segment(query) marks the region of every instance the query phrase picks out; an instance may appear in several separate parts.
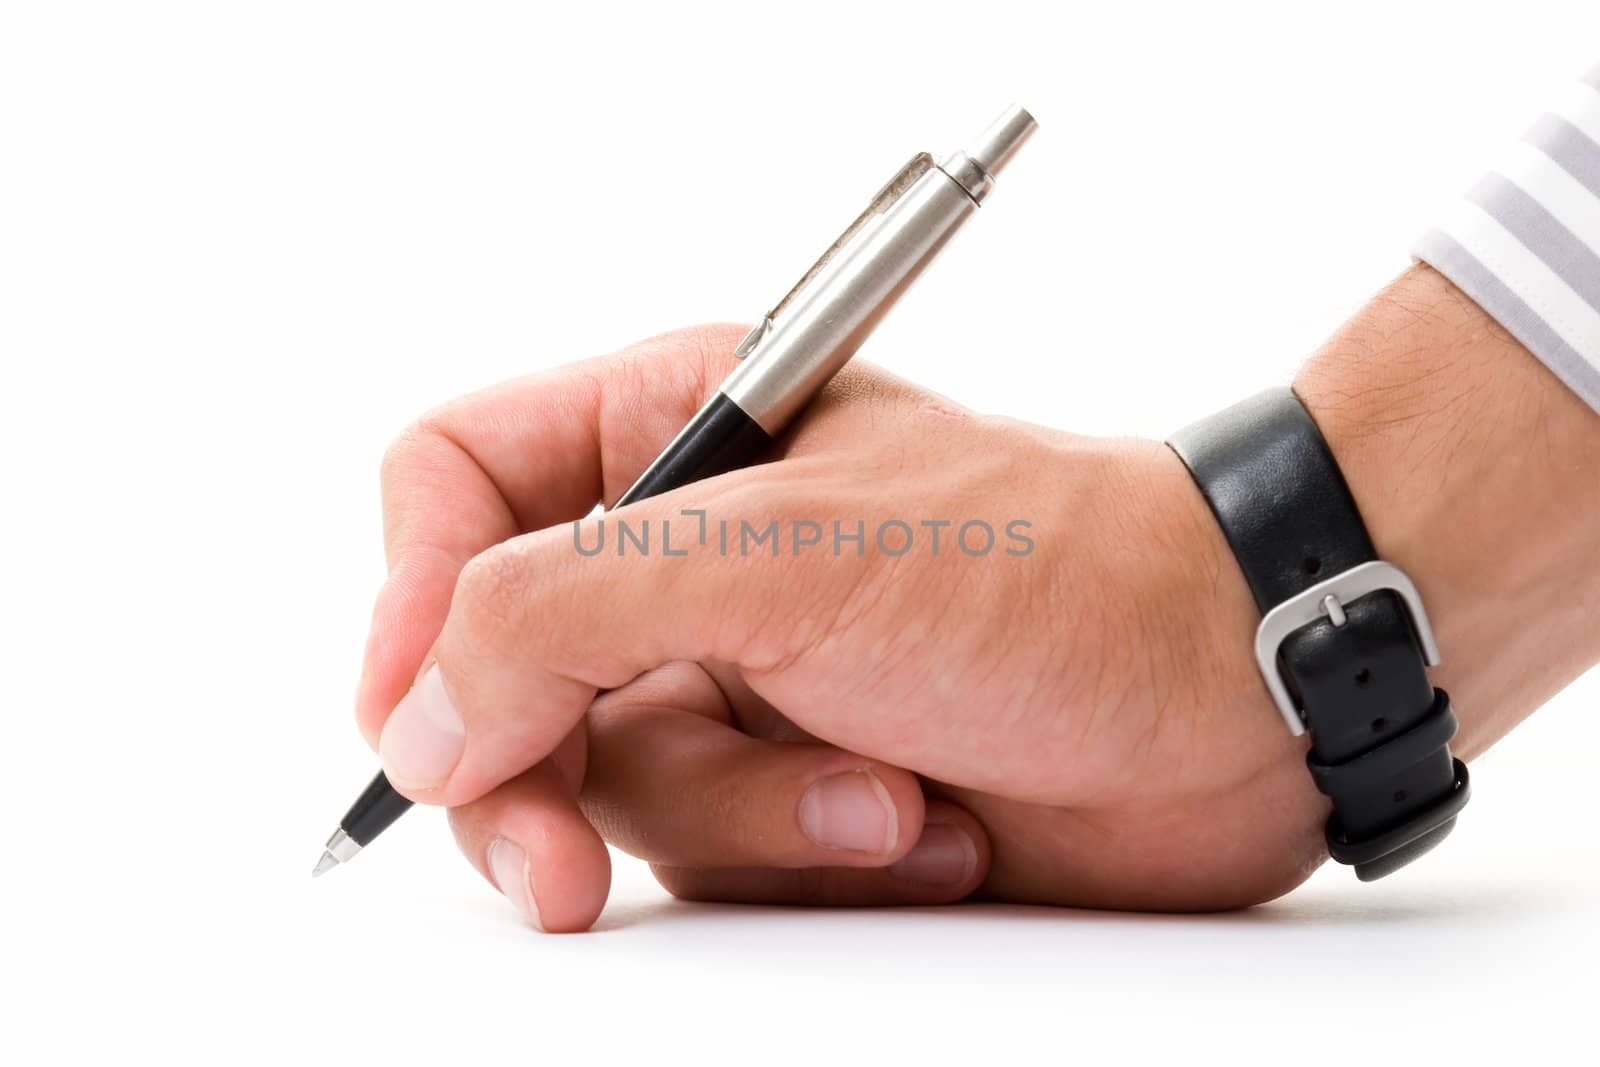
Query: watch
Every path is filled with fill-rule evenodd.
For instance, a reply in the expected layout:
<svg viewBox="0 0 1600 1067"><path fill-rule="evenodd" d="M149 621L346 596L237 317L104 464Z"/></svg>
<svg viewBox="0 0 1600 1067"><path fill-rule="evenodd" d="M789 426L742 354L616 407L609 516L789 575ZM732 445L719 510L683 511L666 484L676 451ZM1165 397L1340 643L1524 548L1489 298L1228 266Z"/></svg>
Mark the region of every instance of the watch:
<svg viewBox="0 0 1600 1067"><path fill-rule="evenodd" d="M1379 558L1337 462L1307 410L1290 389L1270 389L1181 430L1167 441L1189 470L1219 523L1262 615L1253 649L1267 691L1292 734L1309 734L1308 767L1317 788L1333 800L1325 838L1332 859L1352 866L1363 882L1386 876L1428 851L1449 834L1470 793L1467 769L1448 749L1458 725L1447 694L1430 683L1425 669L1440 657L1419 590L1399 566Z"/></svg>

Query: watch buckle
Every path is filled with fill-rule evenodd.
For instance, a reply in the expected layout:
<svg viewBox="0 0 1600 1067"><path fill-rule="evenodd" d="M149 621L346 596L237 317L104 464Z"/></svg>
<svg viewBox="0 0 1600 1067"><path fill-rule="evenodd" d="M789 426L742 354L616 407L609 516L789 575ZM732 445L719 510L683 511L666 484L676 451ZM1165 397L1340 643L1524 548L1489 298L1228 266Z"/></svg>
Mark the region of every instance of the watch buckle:
<svg viewBox="0 0 1600 1067"><path fill-rule="evenodd" d="M1306 731L1300 708L1295 705L1278 666L1278 651L1283 641L1304 626L1326 617L1336 627L1342 627L1347 621L1345 605L1372 593L1387 590L1398 595L1409 616L1428 665L1436 665L1441 660L1431 625L1416 586L1402 570L1386 561L1376 560L1358 565L1315 584L1273 607L1263 616L1255 637L1255 657L1265 685L1291 734L1298 736Z"/></svg>

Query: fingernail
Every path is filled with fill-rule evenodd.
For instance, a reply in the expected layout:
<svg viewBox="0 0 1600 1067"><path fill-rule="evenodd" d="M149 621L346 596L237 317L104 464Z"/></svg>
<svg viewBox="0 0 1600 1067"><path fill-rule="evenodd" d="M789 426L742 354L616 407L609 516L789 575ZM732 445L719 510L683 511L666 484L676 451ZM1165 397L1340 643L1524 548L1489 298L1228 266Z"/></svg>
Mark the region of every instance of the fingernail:
<svg viewBox="0 0 1600 1067"><path fill-rule="evenodd" d="M381 734L379 750L386 773L395 785L416 789L433 788L445 782L462 756L465 745L465 728L446 691L436 663L420 677L390 715Z"/></svg>
<svg viewBox="0 0 1600 1067"><path fill-rule="evenodd" d="M537 929L544 930L533 891L526 853L518 844L504 837L498 837L490 844L487 854L487 862L496 886L521 912L526 920Z"/></svg>
<svg viewBox="0 0 1600 1067"><path fill-rule="evenodd" d="M886 789L870 770L860 770L833 775L814 782L805 792L799 805L799 816L803 831L814 843L829 849L883 853L892 851L896 843L898 829L896 812Z"/></svg>
<svg viewBox="0 0 1600 1067"><path fill-rule="evenodd" d="M976 847L968 834L958 826L942 823L925 824L921 837L912 850L887 869L894 875L907 881L924 884L948 886L961 884L971 877L977 861Z"/></svg>

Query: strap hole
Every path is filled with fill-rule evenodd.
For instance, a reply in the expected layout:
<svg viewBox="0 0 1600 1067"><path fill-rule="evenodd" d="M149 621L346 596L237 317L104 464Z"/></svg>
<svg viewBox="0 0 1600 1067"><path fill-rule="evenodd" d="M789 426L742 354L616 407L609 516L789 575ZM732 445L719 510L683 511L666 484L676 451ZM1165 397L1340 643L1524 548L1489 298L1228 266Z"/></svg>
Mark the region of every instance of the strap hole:
<svg viewBox="0 0 1600 1067"><path fill-rule="evenodd" d="M1386 718L1375 718L1371 723L1371 729L1373 733L1381 733L1388 725Z"/></svg>
<svg viewBox="0 0 1600 1067"><path fill-rule="evenodd" d="M1408 792L1405 790L1397 790L1392 797L1394 803L1403 803L1408 797Z"/></svg>
<svg viewBox="0 0 1600 1067"><path fill-rule="evenodd" d="M1313 576L1317 575L1322 570L1322 561L1317 557L1307 557L1303 562L1303 567L1306 573Z"/></svg>
<svg viewBox="0 0 1600 1067"><path fill-rule="evenodd" d="M1369 685L1372 679L1372 675L1370 670L1366 668L1362 668L1355 673L1354 678L1354 682L1359 687L1365 687Z"/></svg>

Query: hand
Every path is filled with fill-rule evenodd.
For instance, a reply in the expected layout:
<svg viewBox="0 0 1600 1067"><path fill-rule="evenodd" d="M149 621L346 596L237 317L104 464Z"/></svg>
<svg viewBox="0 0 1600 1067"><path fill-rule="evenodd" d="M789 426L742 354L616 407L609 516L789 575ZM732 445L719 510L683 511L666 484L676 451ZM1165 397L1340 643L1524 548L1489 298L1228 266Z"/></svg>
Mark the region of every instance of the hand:
<svg viewBox="0 0 1600 1067"><path fill-rule="evenodd" d="M592 556L600 521L570 522L622 491L726 375L737 329L680 333L562 371L509 384L438 411L399 441L384 464L389 577L376 608L357 714L395 785L420 802L446 804L467 857L546 930L584 929L603 905L610 870L600 835L650 862L669 891L695 898L849 903L954 901L968 896L1113 907L1186 909L1240 906L1288 891L1321 862L1325 805L1266 698L1248 650L1257 614L1211 515L1176 458L1158 442L1089 440L976 414L863 366L841 375L784 446L784 459L633 505L607 517L605 550ZM1553 474L1528 492L1543 457L1464 452L1537 417L1544 447L1594 456L1595 418L1444 281L1420 268L1396 284L1304 371L1297 385L1339 455L1381 550L1418 579L1453 670L1443 677L1466 721L1461 746L1472 755L1600 653L1590 633L1512 664L1492 652L1519 638L1475 595L1500 574L1528 620L1595 608L1600 577L1525 593L1535 570L1582 558L1590 511L1560 514ZM1429 380L1441 359L1464 367L1466 352L1519 412L1488 423L1458 401L1472 379L1434 396L1402 384ZM1529 508L1509 517L1470 482L1487 455ZM1484 546L1510 535L1543 548L1508 568ZM741 522L758 532L778 523L779 551L740 552ZM969 520L995 531L989 551L970 556L955 539ZM616 551L620 521L652 532L651 552ZM833 522L866 541L834 554ZM685 509L703 509L711 537L701 546ZM729 552L718 551L722 521L734 531ZM683 556L662 553L664 524ZM1416 439L1452 445L1417 453Z"/></svg>

